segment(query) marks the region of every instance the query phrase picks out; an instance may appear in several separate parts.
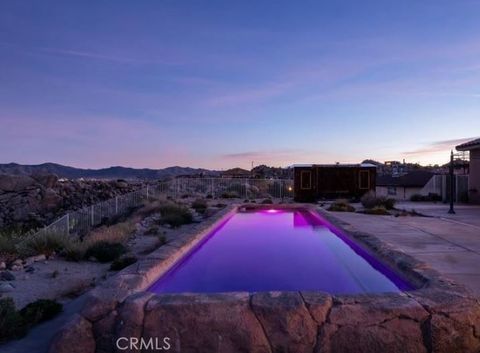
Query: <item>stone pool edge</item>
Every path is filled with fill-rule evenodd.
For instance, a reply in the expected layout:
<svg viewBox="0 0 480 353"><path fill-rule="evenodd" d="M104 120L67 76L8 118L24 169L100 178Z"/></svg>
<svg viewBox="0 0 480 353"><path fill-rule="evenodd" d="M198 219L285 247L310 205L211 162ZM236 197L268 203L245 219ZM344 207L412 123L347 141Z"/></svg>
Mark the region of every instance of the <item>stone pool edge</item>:
<svg viewBox="0 0 480 353"><path fill-rule="evenodd" d="M72 337L83 346L82 352L111 352L116 339L120 337L173 337L175 348L180 343L184 352L195 351L195 347L204 347L206 352L272 352L282 350L300 352L350 352L354 343L357 352L367 351L418 352L477 352L480 348L480 303L463 287L443 278L435 271L416 259L390 247L374 235L357 231L349 224L340 220L330 213L311 205L298 204L266 205L244 204L227 207L188 233L155 251L144 259L122 271L89 293L86 305L54 338L49 352L72 352ZM315 213L370 252L381 261L404 275L421 288L410 292L351 295L332 295L321 292L271 292L251 293L243 292L204 294L155 294L144 291L179 259L240 208L245 206L259 208L306 208Z"/></svg>

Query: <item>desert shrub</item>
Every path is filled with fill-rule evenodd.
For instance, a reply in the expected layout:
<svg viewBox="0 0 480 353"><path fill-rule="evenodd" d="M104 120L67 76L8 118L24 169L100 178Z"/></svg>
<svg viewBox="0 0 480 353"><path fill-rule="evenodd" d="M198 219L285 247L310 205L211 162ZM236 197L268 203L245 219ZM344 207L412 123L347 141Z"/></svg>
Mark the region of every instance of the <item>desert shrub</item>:
<svg viewBox="0 0 480 353"><path fill-rule="evenodd" d="M125 256L114 260L111 265L110 268L111 271L119 271L137 262L137 258L133 256Z"/></svg>
<svg viewBox="0 0 480 353"><path fill-rule="evenodd" d="M383 197L385 196L376 197L375 193L371 192L369 192L362 196L361 201L362 205L367 209L373 209L373 208L378 206L382 206L387 209L393 209L395 205L396 201L395 199L391 198Z"/></svg>
<svg viewBox="0 0 480 353"><path fill-rule="evenodd" d="M4 342L8 340L22 337L27 333L28 329L36 324L50 319L54 317L63 310L63 306L55 301L49 300L41 299L29 304L21 310L17 312L14 302L10 297L0 299L0 342Z"/></svg>
<svg viewBox="0 0 480 353"><path fill-rule="evenodd" d="M217 203L215 206L215 207L220 208L224 208L228 205L221 203Z"/></svg>
<svg viewBox="0 0 480 353"><path fill-rule="evenodd" d="M105 241L101 241L95 243L89 247L86 251L85 256L87 259L92 257L103 263L112 261L118 258L125 253L126 253L126 249L124 245L120 243L112 243Z"/></svg>
<svg viewBox="0 0 480 353"><path fill-rule="evenodd" d="M163 235L162 235L158 237L158 245L161 246L165 245L167 242L167 240L165 236Z"/></svg>
<svg viewBox="0 0 480 353"><path fill-rule="evenodd" d="M17 254L17 250L16 246L19 240L15 237L8 235L6 235L0 234L0 257L5 256Z"/></svg>
<svg viewBox="0 0 480 353"><path fill-rule="evenodd" d="M120 223L110 226L104 226L96 229L89 234L85 239L88 244L92 244L98 242L104 241L112 243L122 243L126 241L135 230L135 220L132 220Z"/></svg>
<svg viewBox="0 0 480 353"><path fill-rule="evenodd" d="M191 207L197 211L199 213L204 213L208 207L208 205L206 201L202 199L196 199L191 205Z"/></svg>
<svg viewBox="0 0 480 353"><path fill-rule="evenodd" d="M87 249L87 243L78 241L74 242L72 242L66 245L62 252L60 253L66 260L71 261L77 262L80 261L85 258L85 253Z"/></svg>
<svg viewBox="0 0 480 353"><path fill-rule="evenodd" d="M52 231L47 231L39 233L38 235L28 237L17 246L18 251L21 256L31 256L41 254L46 254L44 255L49 256L56 252L61 252L67 245L71 240L69 237L64 234Z"/></svg>
<svg viewBox="0 0 480 353"><path fill-rule="evenodd" d="M273 203L272 199L268 198L263 200L262 199L261 204L273 204Z"/></svg>
<svg viewBox="0 0 480 353"><path fill-rule="evenodd" d="M363 212L363 213L371 215L390 215L390 214L384 206L376 206L370 209L365 209Z"/></svg>
<svg viewBox="0 0 480 353"><path fill-rule="evenodd" d="M343 199L339 200L336 200L333 204L332 203L328 209L329 211L340 212L355 212L355 208L349 204L348 200L344 200Z"/></svg>
<svg viewBox="0 0 480 353"><path fill-rule="evenodd" d="M62 312L63 308L62 304L52 300L45 299L41 299L29 304L19 311L20 314L26 323L30 326L45 321L50 320L61 312Z"/></svg>
<svg viewBox="0 0 480 353"><path fill-rule="evenodd" d="M212 199L213 197L211 194L207 194L206 197L206 199Z"/></svg>
<svg viewBox="0 0 480 353"><path fill-rule="evenodd" d="M439 195L435 193L430 193L427 195L415 194L411 196L410 201L417 202L422 202L420 201L427 202L433 202L442 201L442 197Z"/></svg>
<svg viewBox="0 0 480 353"><path fill-rule="evenodd" d="M239 196L238 192L234 191L226 191L221 194L221 198L227 199L238 198Z"/></svg>
<svg viewBox="0 0 480 353"><path fill-rule="evenodd" d="M7 297L0 299L0 342L4 342L10 339L19 338L25 335L27 330L25 323L18 311L16 311L15 305L12 298Z"/></svg>
<svg viewBox="0 0 480 353"><path fill-rule="evenodd" d="M191 212L186 207L182 206L172 203L163 205L160 209L161 218L160 220L160 224L169 224L175 228L185 224L193 223L193 216Z"/></svg>
<svg viewBox="0 0 480 353"><path fill-rule="evenodd" d="M153 225L149 227L144 233L146 235L154 235L158 233L159 229L160 228L156 225Z"/></svg>

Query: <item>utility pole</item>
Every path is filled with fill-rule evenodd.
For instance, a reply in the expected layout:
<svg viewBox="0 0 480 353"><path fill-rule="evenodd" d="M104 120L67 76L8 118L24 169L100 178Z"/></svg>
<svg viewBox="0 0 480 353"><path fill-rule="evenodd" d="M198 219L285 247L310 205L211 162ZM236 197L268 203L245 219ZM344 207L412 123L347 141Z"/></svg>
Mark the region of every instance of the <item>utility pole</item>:
<svg viewBox="0 0 480 353"><path fill-rule="evenodd" d="M453 150L451 151L450 160L450 166L449 170L450 178L450 208L448 212L450 214L455 214L454 207L455 178L454 171L454 157Z"/></svg>

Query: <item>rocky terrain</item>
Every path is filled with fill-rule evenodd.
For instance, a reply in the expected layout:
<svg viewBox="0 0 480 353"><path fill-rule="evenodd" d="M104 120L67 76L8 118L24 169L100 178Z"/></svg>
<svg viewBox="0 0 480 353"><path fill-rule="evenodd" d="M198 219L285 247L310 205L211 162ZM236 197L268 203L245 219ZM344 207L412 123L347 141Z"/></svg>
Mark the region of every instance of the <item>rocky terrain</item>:
<svg viewBox="0 0 480 353"><path fill-rule="evenodd" d="M119 180L114 181L94 180L73 180L59 179L58 175L40 172L29 175L18 175L0 174L0 229L5 230L13 229L23 231L42 226L49 223L69 210L77 209L138 189L142 183L131 183Z"/></svg>

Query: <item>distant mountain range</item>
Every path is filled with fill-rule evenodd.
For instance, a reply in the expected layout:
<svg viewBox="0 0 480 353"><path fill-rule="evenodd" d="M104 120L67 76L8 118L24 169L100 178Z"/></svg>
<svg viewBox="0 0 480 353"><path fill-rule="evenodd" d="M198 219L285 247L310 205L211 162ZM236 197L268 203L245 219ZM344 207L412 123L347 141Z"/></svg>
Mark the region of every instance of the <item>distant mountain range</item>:
<svg viewBox="0 0 480 353"><path fill-rule="evenodd" d="M117 166L100 169L84 169L71 167L53 163L47 163L36 165L22 165L13 163L7 164L0 164L0 174L29 175L37 173L48 173L55 174L61 178L75 179L82 178L109 179L151 179L164 179L181 175L192 175L201 174L209 176L217 176L220 172L205 169L175 166L162 169L139 169Z"/></svg>

